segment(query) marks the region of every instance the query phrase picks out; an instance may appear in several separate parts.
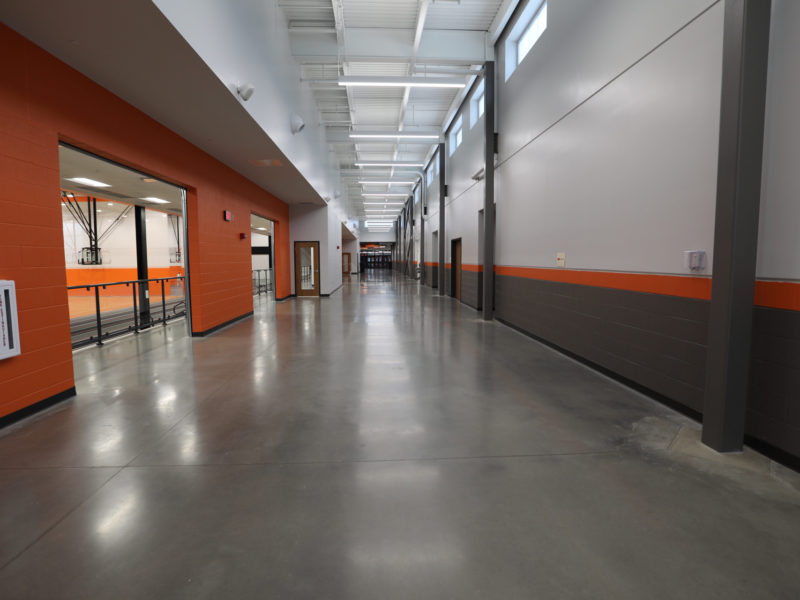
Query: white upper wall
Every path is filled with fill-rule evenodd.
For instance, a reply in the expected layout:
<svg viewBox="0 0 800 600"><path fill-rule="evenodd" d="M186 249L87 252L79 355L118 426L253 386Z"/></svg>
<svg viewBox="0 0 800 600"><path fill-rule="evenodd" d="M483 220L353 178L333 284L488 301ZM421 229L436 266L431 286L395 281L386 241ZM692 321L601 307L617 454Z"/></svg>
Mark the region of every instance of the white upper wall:
<svg viewBox="0 0 800 600"><path fill-rule="evenodd" d="M800 119L797 114L800 103L800 43L800 3L795 0L773 0L770 45L761 204L760 210L757 278L800 279L800 169L797 164L800 153Z"/></svg>
<svg viewBox="0 0 800 600"><path fill-rule="evenodd" d="M683 265L683 250L706 250L712 265L721 72L723 5L704 0L665 3L661 0L586 2L582 0L550 0L547 30L509 79L504 83L503 51L498 53L500 163L496 175L497 228L496 265L556 267L556 252L565 252L567 268L664 273L690 273Z"/></svg>
<svg viewBox="0 0 800 600"><path fill-rule="evenodd" d="M324 127L320 126L316 105L311 91L300 82L300 71L290 51L289 33L283 14L275 0L153 0L156 5L225 85L235 94L236 84L249 83L255 86L255 91L249 101L243 103L244 107L262 129L289 159L322 198L333 198L339 186L338 169L331 160L325 136ZM299 114L305 122L305 129L296 135L291 133L290 120L293 113ZM276 157L253 156L252 159L267 159Z"/></svg>

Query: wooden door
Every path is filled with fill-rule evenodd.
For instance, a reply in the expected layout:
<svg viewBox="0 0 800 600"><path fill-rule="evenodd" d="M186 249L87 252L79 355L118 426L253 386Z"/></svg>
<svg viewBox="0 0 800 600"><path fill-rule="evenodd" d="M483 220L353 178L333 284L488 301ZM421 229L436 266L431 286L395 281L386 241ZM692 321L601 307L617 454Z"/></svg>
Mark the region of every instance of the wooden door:
<svg viewBox="0 0 800 600"><path fill-rule="evenodd" d="M306 296L319 296L320 290L320 281L319 242L295 242L295 288L297 297Z"/></svg>
<svg viewBox="0 0 800 600"><path fill-rule="evenodd" d="M342 257L342 275L350 275L351 271L351 253L347 252L343 252Z"/></svg>

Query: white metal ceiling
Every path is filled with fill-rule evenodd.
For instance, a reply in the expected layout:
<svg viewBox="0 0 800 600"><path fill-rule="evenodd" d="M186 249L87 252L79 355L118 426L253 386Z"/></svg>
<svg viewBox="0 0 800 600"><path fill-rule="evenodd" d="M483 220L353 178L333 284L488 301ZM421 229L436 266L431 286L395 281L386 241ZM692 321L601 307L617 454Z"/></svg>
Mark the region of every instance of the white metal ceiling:
<svg viewBox="0 0 800 600"><path fill-rule="evenodd" d="M443 30L473 32L488 32L498 20L498 12L509 12L514 0L279 0L294 42L295 55L302 62L302 78L313 89L322 121L328 132L328 138L342 171L342 187L350 201L350 214L364 219L362 186L357 183L359 179L398 176L402 170L385 168L360 170L353 165L358 161L396 161L423 162L431 153L434 144L407 143L378 140L351 140L346 136L353 129L424 130L440 130L463 94L460 90L411 88L406 95L402 88L342 88L337 85L338 76L405 76L448 69L465 76L480 64L466 64L450 56L446 47L440 48L441 56L427 56L419 65L414 63L414 37L422 13L424 31ZM392 43L402 42L409 48L408 55L388 57L383 48L374 48L374 56L347 56L345 50L352 35L375 32L379 44L384 35L392 37ZM388 190L386 186L369 186L368 192ZM320 53L320 48L328 48L327 53Z"/></svg>

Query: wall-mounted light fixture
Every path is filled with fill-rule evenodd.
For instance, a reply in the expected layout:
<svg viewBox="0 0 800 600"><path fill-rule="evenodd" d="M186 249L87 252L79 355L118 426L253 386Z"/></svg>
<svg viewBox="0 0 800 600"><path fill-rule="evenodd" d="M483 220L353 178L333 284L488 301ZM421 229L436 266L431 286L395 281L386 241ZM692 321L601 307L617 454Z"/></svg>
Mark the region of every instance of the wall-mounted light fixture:
<svg viewBox="0 0 800 600"><path fill-rule="evenodd" d="M247 83L236 86L236 91L239 96L243 101L247 101L251 97L254 92L254 85Z"/></svg>
<svg viewBox="0 0 800 600"><path fill-rule="evenodd" d="M290 120L292 134L296 134L303 130L305 126L304 120L297 114L292 114Z"/></svg>

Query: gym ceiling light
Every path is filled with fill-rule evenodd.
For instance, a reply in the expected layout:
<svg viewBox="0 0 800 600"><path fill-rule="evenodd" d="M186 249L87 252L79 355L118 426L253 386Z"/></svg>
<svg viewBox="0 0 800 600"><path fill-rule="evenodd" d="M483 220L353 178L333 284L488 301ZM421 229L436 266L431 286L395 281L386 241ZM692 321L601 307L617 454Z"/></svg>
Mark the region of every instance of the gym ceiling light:
<svg viewBox="0 0 800 600"><path fill-rule="evenodd" d="M68 180L77 183L88 186L100 188L104 188L111 187L111 185L98 181L89 178L81 177L77 177L73 178L68 178Z"/></svg>

